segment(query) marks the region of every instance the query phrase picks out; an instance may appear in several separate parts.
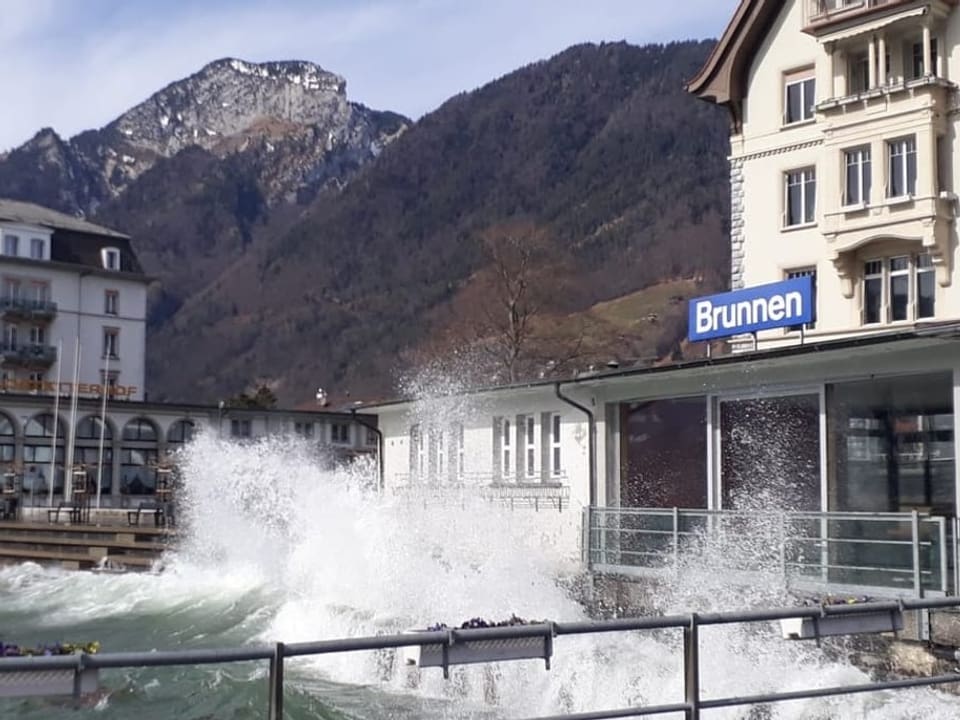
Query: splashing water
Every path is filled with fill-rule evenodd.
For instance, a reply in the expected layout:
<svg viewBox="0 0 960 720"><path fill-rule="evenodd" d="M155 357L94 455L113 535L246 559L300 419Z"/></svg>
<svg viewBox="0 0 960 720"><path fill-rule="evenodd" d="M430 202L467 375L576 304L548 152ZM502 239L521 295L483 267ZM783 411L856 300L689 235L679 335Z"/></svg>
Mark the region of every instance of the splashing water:
<svg viewBox="0 0 960 720"><path fill-rule="evenodd" d="M325 470L305 444L275 439L239 446L202 435L183 451L185 538L159 574L102 575L53 571L25 565L0 570L0 624L5 640L23 642L100 639L106 651L236 646L243 643L304 641L397 632L476 617L500 619L511 615L565 621L586 619L584 610L568 590L577 572L561 539L576 531L577 513L513 510L460 496L456 504L441 503L442 497L378 495L368 481L373 469L362 464L340 471ZM508 718L675 702L682 697L681 655L678 634L622 633L557 639L551 671L534 661L454 668L449 682L437 670L402 667L393 652L355 653L292 661L288 671L287 714L293 718ZM266 705L265 666L246 664L220 667L120 671L103 675L109 693L71 718L262 718ZM868 681L867 675L848 665L830 661L813 645L779 642L771 628L705 628L702 653L704 697L714 697ZM785 703L758 714L747 709L714 711L709 718L823 719L953 717L956 701L931 690ZM758 588L754 597L742 597L726 583L717 557L691 555L674 583L660 593L658 606L673 611L734 609L785 600L778 587ZM47 700L0 701L0 717L49 718L61 708Z"/></svg>

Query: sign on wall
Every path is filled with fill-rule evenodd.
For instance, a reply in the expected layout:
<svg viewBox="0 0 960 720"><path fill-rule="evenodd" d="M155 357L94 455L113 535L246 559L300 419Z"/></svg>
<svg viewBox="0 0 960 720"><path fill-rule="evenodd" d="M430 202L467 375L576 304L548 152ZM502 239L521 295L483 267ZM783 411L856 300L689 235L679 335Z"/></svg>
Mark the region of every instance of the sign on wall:
<svg viewBox="0 0 960 720"><path fill-rule="evenodd" d="M17 378L12 378L0 381L0 392L57 394L58 383ZM109 397L133 397L138 391L138 386L107 386L96 384L78 383L77 388L77 395L84 395L101 396L106 388ZM74 386L71 382L60 382L59 387L59 394L68 395L72 394Z"/></svg>
<svg viewBox="0 0 960 720"><path fill-rule="evenodd" d="M812 277L799 277L788 280L721 294L689 300L688 321L688 337L690 341L700 341L751 333L769 329L794 326L813 322L815 313Z"/></svg>

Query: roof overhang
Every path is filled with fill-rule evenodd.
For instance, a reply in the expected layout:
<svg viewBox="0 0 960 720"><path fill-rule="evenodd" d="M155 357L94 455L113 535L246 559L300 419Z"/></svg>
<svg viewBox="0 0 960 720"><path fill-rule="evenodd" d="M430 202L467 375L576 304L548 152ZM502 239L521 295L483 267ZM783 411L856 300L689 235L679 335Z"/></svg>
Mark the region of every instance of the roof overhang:
<svg viewBox="0 0 960 720"><path fill-rule="evenodd" d="M784 0L741 0L731 21L701 70L687 85L687 91L703 100L725 106L730 110L736 130L742 116L741 104L746 94L748 73L753 56L780 12L785 6Z"/></svg>

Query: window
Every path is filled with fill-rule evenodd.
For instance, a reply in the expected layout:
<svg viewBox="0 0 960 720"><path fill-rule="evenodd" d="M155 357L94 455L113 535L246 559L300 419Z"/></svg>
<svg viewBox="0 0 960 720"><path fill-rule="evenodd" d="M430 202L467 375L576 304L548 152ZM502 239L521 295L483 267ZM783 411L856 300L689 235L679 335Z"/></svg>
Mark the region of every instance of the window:
<svg viewBox="0 0 960 720"><path fill-rule="evenodd" d="M931 76L936 74L938 50L937 38L931 38L931 68L928 69L924 67L924 50L922 41L913 43L912 48L911 79L917 79L930 75Z"/></svg>
<svg viewBox="0 0 960 720"><path fill-rule="evenodd" d="M105 291L104 313L108 315L118 315L118 292L114 290Z"/></svg>
<svg viewBox="0 0 960 720"><path fill-rule="evenodd" d="M30 327L30 343L33 345L45 345L46 343L45 327L36 325Z"/></svg>
<svg viewBox="0 0 960 720"><path fill-rule="evenodd" d="M45 243L43 239L39 238L31 238L30 245L30 257L33 259L42 260L45 256Z"/></svg>
<svg viewBox="0 0 960 720"><path fill-rule="evenodd" d="M349 444L349 424L343 423L335 423L331 425L331 442L335 444Z"/></svg>
<svg viewBox="0 0 960 720"><path fill-rule="evenodd" d="M180 444L190 442L193 437L195 429L195 425L193 421L189 420L179 420L171 424L167 432L167 440L168 444Z"/></svg>
<svg viewBox="0 0 960 720"><path fill-rule="evenodd" d="M294 430L296 434L304 438L311 439L314 437L314 422L296 422L294 426Z"/></svg>
<svg viewBox="0 0 960 720"><path fill-rule="evenodd" d="M33 282L30 286L30 299L39 304L43 304L49 302L50 294L50 288L48 283L40 282Z"/></svg>
<svg viewBox="0 0 960 720"><path fill-rule="evenodd" d="M423 477L426 470L425 441L424 434L420 425L413 425L410 430L411 454L411 474L415 477Z"/></svg>
<svg viewBox="0 0 960 720"><path fill-rule="evenodd" d="M932 258L928 253L915 256L903 255L867 261L864 265L862 297L862 321L864 325L906 321L930 318L935 315L935 279Z"/></svg>
<svg viewBox="0 0 960 720"><path fill-rule="evenodd" d="M445 433L441 431L435 431L435 459L434 478L438 481L447 474L447 464L446 441Z"/></svg>
<svg viewBox="0 0 960 720"><path fill-rule="evenodd" d="M122 433L122 438L124 442L148 442L155 443L158 438L158 432L156 427L152 421L145 418L135 418L127 423L124 427Z"/></svg>
<svg viewBox="0 0 960 720"><path fill-rule="evenodd" d="M525 473L528 478L536 477L536 458L537 454L536 437L536 425L534 416L526 416L525 421Z"/></svg>
<svg viewBox="0 0 960 720"><path fill-rule="evenodd" d="M6 234L4 235L3 250L4 255L11 256L19 256L19 237L15 235Z"/></svg>
<svg viewBox="0 0 960 720"><path fill-rule="evenodd" d="M372 428L367 428L366 433L366 446L378 446L378 435Z"/></svg>
<svg viewBox="0 0 960 720"><path fill-rule="evenodd" d="M850 94L858 94L866 91L870 88L869 75L869 56L866 52L850 57L848 64L848 85Z"/></svg>
<svg viewBox="0 0 960 720"><path fill-rule="evenodd" d="M252 434L251 429L251 421L247 419L231 419L231 436L239 438L250 438Z"/></svg>
<svg viewBox="0 0 960 720"><path fill-rule="evenodd" d="M816 199L816 172L814 168L806 168L787 173L786 178L786 203L785 226L790 227L813 223L815 219Z"/></svg>
<svg viewBox="0 0 960 720"><path fill-rule="evenodd" d="M43 372L30 372L28 375L28 380L30 384L30 391L35 393L40 391L42 388L45 380L45 376Z"/></svg>
<svg viewBox="0 0 960 720"><path fill-rule="evenodd" d="M119 249L112 247L108 247L101 250L101 256L103 267L108 270L120 270L120 253Z"/></svg>
<svg viewBox="0 0 960 720"><path fill-rule="evenodd" d="M103 333L103 357L114 359L118 359L119 335L119 329L113 328L104 328Z"/></svg>
<svg viewBox="0 0 960 720"><path fill-rule="evenodd" d="M562 475L561 452L561 417L558 413L551 416L551 433L550 437L551 441L551 475L555 477Z"/></svg>
<svg viewBox="0 0 960 720"><path fill-rule="evenodd" d="M511 423L509 419L503 418L502 423L501 462L501 473L504 478L512 476L511 449Z"/></svg>
<svg viewBox="0 0 960 720"><path fill-rule="evenodd" d="M4 328L4 343L8 348L15 349L18 344L18 329L16 325L7 324Z"/></svg>
<svg viewBox="0 0 960 720"><path fill-rule="evenodd" d="M846 207L870 203L871 181L871 152L868 146L845 151L846 179L846 186L844 200Z"/></svg>
<svg viewBox="0 0 960 720"><path fill-rule="evenodd" d="M817 274L815 268L804 268L787 271L786 275L787 279L792 279L806 277L811 277L812 293L812 300L814 311L814 319L811 323L806 323L802 325L792 326L787 329L790 331L798 331L802 329L808 330L816 327L817 289Z"/></svg>
<svg viewBox="0 0 960 720"><path fill-rule="evenodd" d="M22 285L20 280L15 278L4 278L4 298L16 300L21 298L22 294Z"/></svg>
<svg viewBox="0 0 960 720"><path fill-rule="evenodd" d="M456 470L457 478L462 481L464 479L465 471L465 433L463 424L461 423L456 426L457 448L457 463Z"/></svg>
<svg viewBox="0 0 960 720"><path fill-rule="evenodd" d="M785 78L785 124L791 124L814 119L815 93L815 80L812 76L813 70L809 69L799 73L795 73Z"/></svg>
<svg viewBox="0 0 960 720"><path fill-rule="evenodd" d="M889 166L888 188L887 197L896 198L912 196L916 191L917 169L916 140L913 136L888 142Z"/></svg>

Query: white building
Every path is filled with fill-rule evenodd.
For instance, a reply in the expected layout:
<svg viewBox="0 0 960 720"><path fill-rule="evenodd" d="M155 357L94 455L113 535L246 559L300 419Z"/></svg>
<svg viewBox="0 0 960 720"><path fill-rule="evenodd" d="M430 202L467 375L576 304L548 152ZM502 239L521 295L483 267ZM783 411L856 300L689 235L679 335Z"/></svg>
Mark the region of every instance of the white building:
<svg viewBox="0 0 960 720"><path fill-rule="evenodd" d="M463 408L453 424L439 411L431 429L431 403L413 400L375 407L385 439L386 488L465 482L487 496L566 496L571 510L584 513L579 549L593 567L613 566L616 571L669 567L683 543L726 526L726 537L769 531L742 524L762 512L789 512L759 548L783 549L776 561L795 578L847 587L882 587L902 593L955 592L960 586L960 483L958 477L960 382L960 284L957 280L960 99L960 10L944 0L742 0L716 49L688 90L725 107L730 117L732 292L691 303L690 339L699 339L701 323L734 340L735 353L671 366L631 369L465 394L444 402ZM461 458L461 479L445 471L453 441ZM553 447L560 456L561 475L553 476ZM798 321L813 305L815 312L807 324ZM559 437L551 430L559 416Z"/></svg>
<svg viewBox="0 0 960 720"><path fill-rule="evenodd" d="M127 235L29 203L0 199L0 305L3 332L0 347L0 382L5 391L54 394L58 377L65 395L72 390L76 343L79 339L80 357L77 390L82 396L99 396L104 385L114 399L141 400L144 394L147 277L142 270Z"/></svg>

